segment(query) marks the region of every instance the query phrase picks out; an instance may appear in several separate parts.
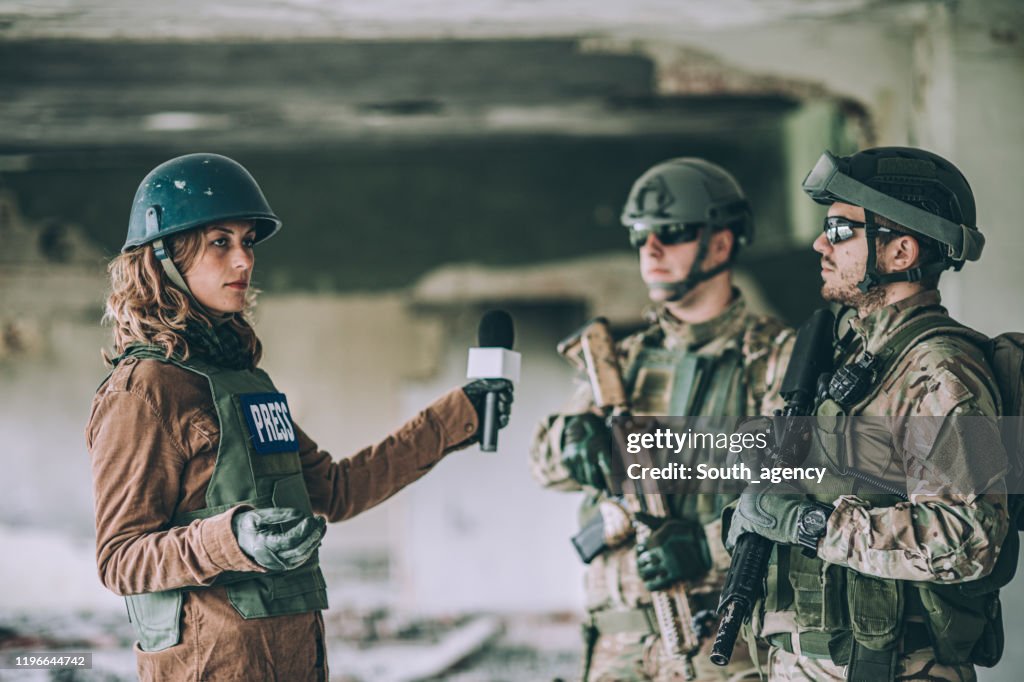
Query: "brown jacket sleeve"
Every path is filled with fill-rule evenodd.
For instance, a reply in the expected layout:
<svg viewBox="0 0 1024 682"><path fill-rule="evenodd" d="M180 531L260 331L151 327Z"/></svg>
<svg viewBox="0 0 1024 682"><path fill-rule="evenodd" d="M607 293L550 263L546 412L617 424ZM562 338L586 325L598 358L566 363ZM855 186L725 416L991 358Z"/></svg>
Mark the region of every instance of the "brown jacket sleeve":
<svg viewBox="0 0 1024 682"><path fill-rule="evenodd" d="M334 461L328 453L321 450L300 428L296 427L305 480L314 512L325 515L332 522L352 517L382 502L429 471L444 455L462 445L478 430L476 411L461 389L453 389L418 414L381 442L363 449L348 458Z"/></svg>
<svg viewBox="0 0 1024 682"><path fill-rule="evenodd" d="M94 490L98 572L102 583L116 594L134 594L187 586L208 585L222 571L264 571L241 552L230 529L233 510L182 527L168 528L180 504L184 471L195 452L203 450L200 431L181 428L190 422L190 413L199 411L182 394L189 388L176 383L180 390L166 390L167 380L148 382L145 375L165 371L152 361L142 362L132 378L132 367L119 368L96 397L86 434L87 446L91 456Z"/></svg>

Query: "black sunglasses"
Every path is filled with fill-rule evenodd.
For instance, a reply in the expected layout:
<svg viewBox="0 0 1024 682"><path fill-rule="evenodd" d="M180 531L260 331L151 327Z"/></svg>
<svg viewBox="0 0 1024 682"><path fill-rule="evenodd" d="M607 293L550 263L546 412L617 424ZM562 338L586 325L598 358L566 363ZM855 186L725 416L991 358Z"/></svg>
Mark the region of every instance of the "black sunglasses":
<svg viewBox="0 0 1024 682"><path fill-rule="evenodd" d="M841 216L829 216L824 219L823 231L830 244L834 245L847 240L854 236L854 229L861 229L865 228L869 225L864 222L854 221ZM875 225L878 233L893 233L894 231L888 228Z"/></svg>
<svg viewBox="0 0 1024 682"><path fill-rule="evenodd" d="M632 247L639 249L646 243L649 235L653 233L661 244L668 246L694 241L698 238L700 229L704 225L699 223L675 223L652 225L644 223L634 223L629 229L629 240Z"/></svg>

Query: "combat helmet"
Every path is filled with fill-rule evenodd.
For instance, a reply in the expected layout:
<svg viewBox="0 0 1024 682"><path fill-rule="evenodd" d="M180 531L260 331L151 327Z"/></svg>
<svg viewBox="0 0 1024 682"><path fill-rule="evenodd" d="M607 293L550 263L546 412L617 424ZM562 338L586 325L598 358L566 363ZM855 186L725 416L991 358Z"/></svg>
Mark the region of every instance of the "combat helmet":
<svg viewBox="0 0 1024 682"><path fill-rule="evenodd" d="M752 243L754 234L753 217L746 197L736 179L721 167L702 159L690 157L681 157L667 160L655 165L640 176L633 185L621 215L621 222L629 230L631 243L639 247L650 233L656 234L660 241L673 243L698 239L698 250L690 271L684 279L676 282L648 284L651 291L660 290L664 301L678 301L700 283L731 267L740 246ZM705 271L701 270L711 236L718 229L729 229L735 234L735 245L727 261Z"/></svg>
<svg viewBox="0 0 1024 682"><path fill-rule="evenodd" d="M225 156L208 153L195 153L174 158L162 163L147 174L138 187L132 206L127 237L121 252L151 244L155 254L170 279L180 288L189 293L189 289L172 261L163 241L166 237L215 222L242 220L251 221L256 234L255 242L261 242L280 230L281 222L270 207L255 179L241 164Z"/></svg>
<svg viewBox="0 0 1024 682"><path fill-rule="evenodd" d="M879 147L860 151L850 156L838 157L826 150L804 180L803 189L816 203L829 204L839 201L864 208L868 251L866 271L858 286L863 292L879 284L899 281L915 281L950 268L960 270L966 262L980 259L985 240L976 223L976 207L973 193L967 180L956 166L939 155L921 149L901 147ZM875 215L883 216L905 228L907 232L934 240L942 246L940 261L902 272L881 274L877 270L875 239L880 227L874 220Z"/></svg>

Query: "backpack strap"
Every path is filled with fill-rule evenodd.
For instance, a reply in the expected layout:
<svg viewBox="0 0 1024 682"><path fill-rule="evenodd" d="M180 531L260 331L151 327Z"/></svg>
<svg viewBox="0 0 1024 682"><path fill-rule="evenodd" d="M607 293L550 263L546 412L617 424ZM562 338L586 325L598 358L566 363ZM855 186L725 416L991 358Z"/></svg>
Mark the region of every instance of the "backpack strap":
<svg viewBox="0 0 1024 682"><path fill-rule="evenodd" d="M912 319L901 326L886 343L884 348L875 354L872 369L876 379L867 395L858 401L854 409L873 400L884 384L881 379L888 376L915 346L929 339L940 336L953 336L965 339L980 350L988 358L992 341L986 336L952 319L946 315L937 313L926 313Z"/></svg>
<svg viewBox="0 0 1024 682"><path fill-rule="evenodd" d="M929 313L915 318L900 327L878 355L882 363L879 368L880 376L886 376L907 354L911 349L924 341L937 336L955 336L968 339L985 353L988 338L944 315Z"/></svg>

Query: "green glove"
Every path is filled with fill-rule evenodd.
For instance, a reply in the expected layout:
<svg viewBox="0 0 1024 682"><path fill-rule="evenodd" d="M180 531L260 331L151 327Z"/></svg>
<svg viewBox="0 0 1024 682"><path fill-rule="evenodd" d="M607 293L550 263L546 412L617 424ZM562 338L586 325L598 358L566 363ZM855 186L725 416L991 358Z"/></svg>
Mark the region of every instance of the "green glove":
<svg viewBox="0 0 1024 682"><path fill-rule="evenodd" d="M561 460L572 478L581 484L598 489L607 489L611 468L611 434L603 418L592 413L585 413L568 417L563 430Z"/></svg>
<svg viewBox="0 0 1024 682"><path fill-rule="evenodd" d="M327 521L292 508L270 507L239 512L232 518L232 529L239 546L244 553L262 567L275 571L290 570L302 565L309 559L319 546L325 531Z"/></svg>
<svg viewBox="0 0 1024 682"><path fill-rule="evenodd" d="M752 484L741 495L731 518L731 522L725 544L730 551L734 548L739 537L745 533L754 533L780 544L799 545L799 523L802 516L812 509L831 510L831 506L821 504L807 498L805 494L788 485L774 485Z"/></svg>
<svg viewBox="0 0 1024 682"><path fill-rule="evenodd" d="M636 519L651 529L652 533L645 542L636 547L638 573L649 591L663 590L680 581L691 580L702 576L710 570L712 564L706 538L702 526L696 521L656 517L637 512Z"/></svg>

